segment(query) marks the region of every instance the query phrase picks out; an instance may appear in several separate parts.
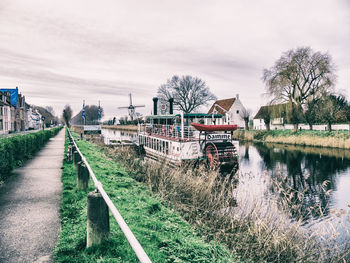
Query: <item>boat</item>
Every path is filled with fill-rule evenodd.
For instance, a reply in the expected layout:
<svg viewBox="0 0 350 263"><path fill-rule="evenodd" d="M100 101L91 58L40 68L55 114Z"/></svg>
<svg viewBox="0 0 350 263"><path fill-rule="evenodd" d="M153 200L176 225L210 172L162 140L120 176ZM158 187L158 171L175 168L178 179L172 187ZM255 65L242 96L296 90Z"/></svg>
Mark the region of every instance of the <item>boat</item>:
<svg viewBox="0 0 350 263"><path fill-rule="evenodd" d="M217 167L223 165L238 165L238 155L239 145L238 141L232 139L233 131L237 129L237 125L215 125L216 121L224 116L217 114L207 114L201 113L185 114L181 113L179 114L158 115L156 114L147 116L144 124L138 124L138 133L137 144L143 148L147 158L159 161L163 160L175 165L180 165L187 162L202 161L208 163L210 167Z"/></svg>

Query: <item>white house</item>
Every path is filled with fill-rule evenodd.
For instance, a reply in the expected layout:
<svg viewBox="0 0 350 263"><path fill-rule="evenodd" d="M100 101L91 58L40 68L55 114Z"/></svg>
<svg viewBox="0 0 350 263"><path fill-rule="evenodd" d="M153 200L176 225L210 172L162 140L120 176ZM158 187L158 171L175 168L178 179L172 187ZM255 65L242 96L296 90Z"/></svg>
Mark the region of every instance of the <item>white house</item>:
<svg viewBox="0 0 350 263"><path fill-rule="evenodd" d="M34 109L33 107L29 107L27 110L28 125L28 129L30 130L34 130L41 129L42 125L41 114L37 111L39 110Z"/></svg>
<svg viewBox="0 0 350 263"><path fill-rule="evenodd" d="M9 93L5 92L0 92L0 134L8 134L11 128L11 110L10 97Z"/></svg>
<svg viewBox="0 0 350 263"><path fill-rule="evenodd" d="M259 110L253 119L253 128L257 130L263 130L267 129L265 124L264 119L268 117L270 118L270 128L271 130L280 129L284 129L285 120L284 116L286 111L286 104L275 104L277 105L273 105L261 106Z"/></svg>
<svg viewBox="0 0 350 263"><path fill-rule="evenodd" d="M242 117L242 113L246 110L242 103L239 99L239 95L237 93L236 97L232 98L219 100L215 101L208 112L208 114L220 114L226 117L221 120L220 119L218 124L237 124L239 128L243 128L245 127L245 123Z"/></svg>

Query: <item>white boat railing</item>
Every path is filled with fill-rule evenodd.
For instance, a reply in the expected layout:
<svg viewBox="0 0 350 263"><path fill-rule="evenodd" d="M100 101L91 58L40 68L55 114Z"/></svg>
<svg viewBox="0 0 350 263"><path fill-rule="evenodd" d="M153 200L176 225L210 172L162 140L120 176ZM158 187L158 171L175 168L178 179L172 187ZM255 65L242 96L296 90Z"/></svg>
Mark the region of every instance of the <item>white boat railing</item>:
<svg viewBox="0 0 350 263"><path fill-rule="evenodd" d="M138 128L138 132L142 134L153 135L164 137L166 137L170 139L181 139L182 137L182 132L183 134L183 139L186 140L198 140L199 138L199 133L196 129L191 126L183 126L183 132L180 125L172 125L150 124L140 124Z"/></svg>

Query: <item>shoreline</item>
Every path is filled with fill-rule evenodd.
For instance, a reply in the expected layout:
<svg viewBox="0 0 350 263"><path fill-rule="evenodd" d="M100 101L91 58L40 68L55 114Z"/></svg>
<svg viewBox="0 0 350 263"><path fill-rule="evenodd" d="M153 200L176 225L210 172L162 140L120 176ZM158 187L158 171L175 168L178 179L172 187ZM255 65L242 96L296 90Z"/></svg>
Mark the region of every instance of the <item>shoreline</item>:
<svg viewBox="0 0 350 263"><path fill-rule="evenodd" d="M350 150L350 131L334 131L330 132L326 131L304 131L306 130L296 132L287 130L272 130L268 131L264 130L252 130L248 131L244 130L236 130L233 135L235 139L249 142L268 143L273 143L291 145L305 146L326 148L341 149Z"/></svg>
<svg viewBox="0 0 350 263"><path fill-rule="evenodd" d="M136 132L138 128L138 126L136 125L103 125L100 127L104 129L119 130L128 131L132 131Z"/></svg>

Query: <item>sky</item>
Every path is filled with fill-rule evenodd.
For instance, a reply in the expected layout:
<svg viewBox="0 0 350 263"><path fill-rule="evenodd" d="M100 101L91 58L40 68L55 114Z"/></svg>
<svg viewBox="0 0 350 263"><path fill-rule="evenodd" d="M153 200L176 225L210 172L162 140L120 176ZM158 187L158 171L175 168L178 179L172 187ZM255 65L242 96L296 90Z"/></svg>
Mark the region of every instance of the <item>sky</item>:
<svg viewBox="0 0 350 263"><path fill-rule="evenodd" d="M101 103L105 113L105 119L126 115L126 111L117 107L129 105L128 93L132 93L134 105L146 105L138 111L149 115L152 109L152 97L156 96L158 87L174 75L192 75L204 80L212 92L220 99L231 98L237 94L245 107L255 112L268 101L265 86L261 79L264 68L270 68L285 51L303 46L310 46L314 51L327 52L332 56L337 75L336 90L350 99L350 0L344 0L204 0L150 0L146 1L90 0L0 0L0 88L13 88L18 86L28 103L40 106L53 106L57 115L61 115L64 105L70 104L75 115L81 110L84 99L88 105Z"/></svg>

